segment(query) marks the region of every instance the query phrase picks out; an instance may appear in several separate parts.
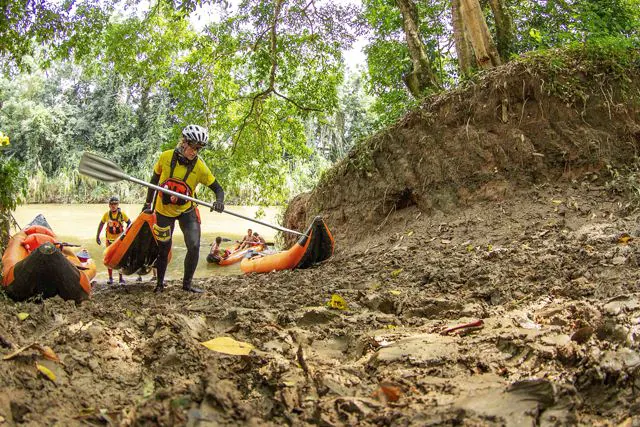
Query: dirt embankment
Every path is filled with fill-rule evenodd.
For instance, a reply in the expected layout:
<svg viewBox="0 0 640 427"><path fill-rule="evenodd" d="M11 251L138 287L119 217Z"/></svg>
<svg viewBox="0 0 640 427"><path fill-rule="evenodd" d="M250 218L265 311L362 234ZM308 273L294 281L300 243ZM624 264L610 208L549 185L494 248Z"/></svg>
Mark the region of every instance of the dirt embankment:
<svg viewBox="0 0 640 427"><path fill-rule="evenodd" d="M426 100L420 108L406 115L400 122L376 135L355 149L327 174L311 194L294 199L289 208L296 215L286 215L287 226L303 228L315 214L322 214L340 239L372 232L393 212L414 205L421 211L446 210L484 200L504 200L515 190L537 183L580 177L587 172L601 170L608 164L618 166L633 160L640 144L640 68L637 63L621 72L618 63L605 57L595 60L584 53L557 52L553 57L546 56L526 58L491 71L463 87Z"/></svg>

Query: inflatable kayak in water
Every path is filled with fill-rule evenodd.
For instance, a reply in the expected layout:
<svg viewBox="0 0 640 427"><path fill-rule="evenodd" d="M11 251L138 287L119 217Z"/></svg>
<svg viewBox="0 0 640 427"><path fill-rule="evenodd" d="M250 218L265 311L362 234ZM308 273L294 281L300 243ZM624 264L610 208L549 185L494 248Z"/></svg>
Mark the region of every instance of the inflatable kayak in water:
<svg viewBox="0 0 640 427"><path fill-rule="evenodd" d="M73 300L77 302L88 299L91 293L91 280L96 276L96 266L85 249L76 254L69 245L59 241L43 215L38 215L28 226L14 235L9 242L2 258L3 271L2 284L8 296L16 301L22 301L39 295L43 298L49 298L58 295L66 300Z"/></svg>
<svg viewBox="0 0 640 427"><path fill-rule="evenodd" d="M324 222L321 217L316 217L303 236L289 249L283 252L250 258L246 257L241 260L241 270L246 273L262 273L280 270L300 268L307 268L314 264L321 262L332 256L334 248L334 241L330 231Z"/></svg>
<svg viewBox="0 0 640 427"><path fill-rule="evenodd" d="M216 256L209 254L207 257L207 261L210 263L216 263L221 266L225 266L229 265L234 264L240 261L251 251L258 252L264 250L264 246L260 244L255 244L247 248L241 250L237 250L240 244L236 244L229 254L230 255L224 256Z"/></svg>
<svg viewBox="0 0 640 427"><path fill-rule="evenodd" d="M103 260L104 265L109 268L118 270L125 275L138 274L143 275L149 273L154 264L159 252L158 244L153 231L156 221L155 213L149 211L145 211L140 214L126 231L122 234L109 246L105 249ZM168 261L172 260L170 251Z"/></svg>

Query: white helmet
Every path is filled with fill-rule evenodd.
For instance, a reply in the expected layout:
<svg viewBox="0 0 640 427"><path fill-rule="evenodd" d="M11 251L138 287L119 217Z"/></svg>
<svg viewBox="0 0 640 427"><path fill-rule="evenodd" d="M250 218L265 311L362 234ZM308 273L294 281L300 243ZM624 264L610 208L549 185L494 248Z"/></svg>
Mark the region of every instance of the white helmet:
<svg viewBox="0 0 640 427"><path fill-rule="evenodd" d="M206 129L200 126L196 125L188 125L182 130L182 135L188 143L196 144L202 146L206 146L208 141L208 133Z"/></svg>

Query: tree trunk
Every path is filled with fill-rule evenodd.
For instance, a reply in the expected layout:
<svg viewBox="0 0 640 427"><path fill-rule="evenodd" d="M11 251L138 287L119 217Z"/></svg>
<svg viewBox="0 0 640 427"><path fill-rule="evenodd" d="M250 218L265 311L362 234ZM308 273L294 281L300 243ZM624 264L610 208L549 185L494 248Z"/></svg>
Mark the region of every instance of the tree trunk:
<svg viewBox="0 0 640 427"><path fill-rule="evenodd" d="M508 61L511 50L513 38L512 25L512 19L504 0L488 0L494 16L496 28L496 39L497 49L500 55L502 62L506 62Z"/></svg>
<svg viewBox="0 0 640 427"><path fill-rule="evenodd" d="M137 111L137 131L138 135L144 135L146 136L149 129L149 124L147 118L149 115L149 105L150 85L145 82L141 89L140 105Z"/></svg>
<svg viewBox="0 0 640 427"><path fill-rule="evenodd" d="M485 69L500 65L501 63L500 57L493 40L489 32L487 24L479 4L478 0L460 0L460 10L465 28L468 32L474 52L477 63L480 68Z"/></svg>
<svg viewBox="0 0 640 427"><path fill-rule="evenodd" d="M438 87L438 80L433 71L422 41L420 35L417 23L418 22L417 9L413 0L395 0L401 12L403 21L403 26L412 63L412 71L403 77L405 84L414 98L418 98L424 95L424 89Z"/></svg>
<svg viewBox="0 0 640 427"><path fill-rule="evenodd" d="M468 76L472 73L472 68L476 65L474 60L472 47L471 46L464 25L460 11L460 0L452 0L452 24L454 36L454 40L458 61L460 71L462 75Z"/></svg>

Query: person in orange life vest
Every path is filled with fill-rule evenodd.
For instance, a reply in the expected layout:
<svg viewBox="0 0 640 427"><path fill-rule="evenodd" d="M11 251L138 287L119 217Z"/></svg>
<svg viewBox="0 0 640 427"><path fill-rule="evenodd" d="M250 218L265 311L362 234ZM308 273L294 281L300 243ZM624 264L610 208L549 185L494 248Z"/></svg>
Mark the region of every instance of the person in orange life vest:
<svg viewBox="0 0 640 427"><path fill-rule="evenodd" d="M186 291L200 293L204 291L192 286L192 281L199 258L201 230L199 212L194 203L159 191L154 199L155 190L149 188L143 210L149 210L153 205L156 215L156 222L153 232L159 245L159 251L155 266L157 270L157 284L154 292L163 292L164 282L169 252L171 248L173 231L177 220L183 233L187 250L185 258L182 288ZM212 205L212 210L224 212L224 191L204 161L198 157L198 152L208 144L208 131L199 125L188 125L183 129L181 138L176 149L163 152L155 164L150 183L193 197L198 183L207 186L215 193L215 200Z"/></svg>
<svg viewBox="0 0 640 427"><path fill-rule="evenodd" d="M104 214L98 227L96 238L96 244L101 245L100 235L103 227L106 223L106 247L110 246L119 236L125 229L125 225L130 227L131 221L128 217L119 207L119 196L112 196L109 201L109 210ZM109 278L107 284L113 284L112 269L108 269ZM119 273L119 283L124 285L125 281L121 273Z"/></svg>

